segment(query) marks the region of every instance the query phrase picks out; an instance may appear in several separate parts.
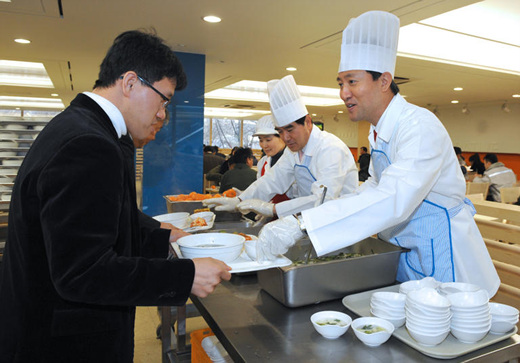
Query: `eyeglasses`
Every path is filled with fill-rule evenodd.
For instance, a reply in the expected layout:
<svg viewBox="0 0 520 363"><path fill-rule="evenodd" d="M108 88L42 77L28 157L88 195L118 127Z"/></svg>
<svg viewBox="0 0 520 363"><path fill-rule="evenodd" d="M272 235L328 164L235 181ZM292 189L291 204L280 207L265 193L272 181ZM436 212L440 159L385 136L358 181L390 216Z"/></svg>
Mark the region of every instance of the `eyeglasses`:
<svg viewBox="0 0 520 363"><path fill-rule="evenodd" d="M138 79L147 86L157 93L164 101L162 104L162 108L165 109L166 109L169 104L171 100L168 98L162 93L154 87L153 88L152 84L143 78L141 76L137 75Z"/></svg>

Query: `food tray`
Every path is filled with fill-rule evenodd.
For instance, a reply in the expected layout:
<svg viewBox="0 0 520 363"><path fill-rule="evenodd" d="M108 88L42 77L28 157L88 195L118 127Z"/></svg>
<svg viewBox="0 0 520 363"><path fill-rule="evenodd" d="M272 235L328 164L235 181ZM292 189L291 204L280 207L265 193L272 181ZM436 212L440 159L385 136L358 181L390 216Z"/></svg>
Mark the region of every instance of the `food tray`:
<svg viewBox="0 0 520 363"><path fill-rule="evenodd" d="M196 209L200 209L207 208L202 203L202 201L169 201L168 197L178 195L168 195L164 196L166 203L168 213L179 212L187 212L193 214ZM240 221L242 218L242 213L236 213L227 212L211 210L215 213L217 222L226 221Z"/></svg>
<svg viewBox="0 0 520 363"><path fill-rule="evenodd" d="M321 262L313 264L292 266L265 270L258 273L258 280L261 287L278 301L289 307L297 307L341 298L349 293L363 291L393 284L395 280L400 254L407 250L376 238L368 238L351 246L334 252L325 256L337 255L341 252L350 253L362 253L361 257ZM291 261L305 260L310 247L309 239L300 242L285 254Z"/></svg>
<svg viewBox="0 0 520 363"><path fill-rule="evenodd" d="M504 340L517 333L517 326L506 334L498 335L488 333L483 339L475 343L462 343L450 333L445 340L437 346L429 347L418 344L409 334L405 327L404 325L394 331L393 336L411 347L428 356L439 359L453 359ZM371 316L370 311L370 300L373 293L379 291L399 292L399 284L377 289L347 296L343 298L342 302L344 306L353 312L361 316Z"/></svg>

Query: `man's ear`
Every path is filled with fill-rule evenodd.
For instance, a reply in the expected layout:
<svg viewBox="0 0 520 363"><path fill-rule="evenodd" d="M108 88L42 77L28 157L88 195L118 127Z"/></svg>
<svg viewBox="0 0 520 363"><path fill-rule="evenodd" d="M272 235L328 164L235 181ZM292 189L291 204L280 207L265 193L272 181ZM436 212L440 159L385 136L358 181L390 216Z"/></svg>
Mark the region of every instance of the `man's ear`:
<svg viewBox="0 0 520 363"><path fill-rule="evenodd" d="M125 97L129 97L130 93L134 88L136 84L139 80L136 73L132 71L127 71L122 77L121 75L122 79L121 85L122 91L125 96Z"/></svg>
<svg viewBox="0 0 520 363"><path fill-rule="evenodd" d="M381 84L382 88L382 91L385 92L389 90L393 79L392 75L388 72L384 72L380 77Z"/></svg>

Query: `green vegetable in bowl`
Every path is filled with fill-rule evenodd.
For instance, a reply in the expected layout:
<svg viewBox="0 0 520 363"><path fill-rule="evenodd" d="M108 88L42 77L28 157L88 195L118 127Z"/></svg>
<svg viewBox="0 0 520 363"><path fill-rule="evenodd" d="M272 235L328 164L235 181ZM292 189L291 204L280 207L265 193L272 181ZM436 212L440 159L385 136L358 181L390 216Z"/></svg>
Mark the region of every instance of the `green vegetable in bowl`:
<svg viewBox="0 0 520 363"><path fill-rule="evenodd" d="M371 334L387 330L377 325L369 324L365 325L361 326L363 327L357 328L357 330L362 332L366 334Z"/></svg>
<svg viewBox="0 0 520 363"><path fill-rule="evenodd" d="M330 319L319 320L321 321L316 321L316 325L317 324L321 326L328 325L336 325L342 327L348 324L345 323L345 322L339 319L335 318L328 318Z"/></svg>

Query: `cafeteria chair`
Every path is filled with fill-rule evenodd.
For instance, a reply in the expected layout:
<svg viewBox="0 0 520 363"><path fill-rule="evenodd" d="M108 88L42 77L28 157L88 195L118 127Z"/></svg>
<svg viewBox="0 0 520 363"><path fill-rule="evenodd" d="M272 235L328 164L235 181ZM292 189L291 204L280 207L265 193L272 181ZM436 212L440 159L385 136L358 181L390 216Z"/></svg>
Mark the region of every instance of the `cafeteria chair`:
<svg viewBox="0 0 520 363"><path fill-rule="evenodd" d="M490 184L491 183L483 183L467 182L466 185L466 195L476 194L480 194L479 193L483 194L485 200L487 197L488 192Z"/></svg>
<svg viewBox="0 0 520 363"><path fill-rule="evenodd" d="M508 204L512 204L518 201L518 199L520 196L520 187L502 187L504 188L500 188L501 202L504 203Z"/></svg>

